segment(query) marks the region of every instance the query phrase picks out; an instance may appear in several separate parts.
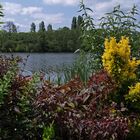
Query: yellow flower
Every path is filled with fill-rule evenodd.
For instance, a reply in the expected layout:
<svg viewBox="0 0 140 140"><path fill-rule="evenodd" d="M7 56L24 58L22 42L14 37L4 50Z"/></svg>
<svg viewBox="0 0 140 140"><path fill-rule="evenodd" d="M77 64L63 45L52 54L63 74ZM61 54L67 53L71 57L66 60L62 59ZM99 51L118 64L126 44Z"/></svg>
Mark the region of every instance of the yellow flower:
<svg viewBox="0 0 140 140"><path fill-rule="evenodd" d="M129 100L133 102L138 102L136 101L140 102L140 84L138 81L138 84L137 82L135 86L131 86L129 92L127 96L126 94L126 98L125 96L126 100Z"/></svg>
<svg viewBox="0 0 140 140"><path fill-rule="evenodd" d="M136 77L135 70L136 72L137 67L140 63L140 60L136 60L136 58L134 58L130 59L131 55L130 47L129 42L129 38L122 36L120 41L117 43L115 38L113 37L110 38L110 41L109 39L105 39L105 44L104 42L105 48L104 53L102 57L102 59L103 65L105 69L116 81L116 82L120 83L127 80L131 79L135 79Z"/></svg>

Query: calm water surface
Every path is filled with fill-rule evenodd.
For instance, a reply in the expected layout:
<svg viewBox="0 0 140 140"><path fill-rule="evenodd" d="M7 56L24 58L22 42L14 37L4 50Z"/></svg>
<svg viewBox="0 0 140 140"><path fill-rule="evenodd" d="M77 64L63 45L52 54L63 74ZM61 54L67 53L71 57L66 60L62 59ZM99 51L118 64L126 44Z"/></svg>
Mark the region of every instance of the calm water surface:
<svg viewBox="0 0 140 140"><path fill-rule="evenodd" d="M26 71L33 72L37 72L42 71L47 73L51 71L52 70L58 70L62 68L64 64L65 65L69 65L68 66L72 64L74 61L77 55L73 53L2 53L1 55L11 56L11 55L23 57L21 58L26 59L28 57L24 70Z"/></svg>

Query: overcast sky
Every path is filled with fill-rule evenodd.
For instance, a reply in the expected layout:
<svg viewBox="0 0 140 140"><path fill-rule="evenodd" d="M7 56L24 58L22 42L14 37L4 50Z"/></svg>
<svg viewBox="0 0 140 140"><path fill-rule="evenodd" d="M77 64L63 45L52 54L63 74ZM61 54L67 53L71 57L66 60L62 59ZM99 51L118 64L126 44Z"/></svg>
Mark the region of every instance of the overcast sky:
<svg viewBox="0 0 140 140"><path fill-rule="evenodd" d="M42 21L44 21L46 26L49 24L52 24L54 29L58 29L57 28L66 26L70 27L72 18L74 16L76 16L81 13L76 12L79 10L79 1L81 0L0 0L0 3L3 5L5 18L4 16L3 22L4 21L12 21L17 25L19 26L19 30L22 31L29 31L31 22L35 22L37 26ZM92 8L93 12L93 16L96 20L97 19L102 16L105 13L112 10L114 6L120 4L122 8L126 10L131 8L134 4L138 6L138 11L140 8L140 0L85 0L85 2L88 6L88 7Z"/></svg>

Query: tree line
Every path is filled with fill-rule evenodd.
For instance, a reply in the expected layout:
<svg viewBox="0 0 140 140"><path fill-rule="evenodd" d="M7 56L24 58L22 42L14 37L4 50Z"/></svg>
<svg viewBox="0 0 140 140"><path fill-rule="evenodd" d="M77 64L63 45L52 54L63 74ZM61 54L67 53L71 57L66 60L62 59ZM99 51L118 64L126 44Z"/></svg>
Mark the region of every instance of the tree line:
<svg viewBox="0 0 140 140"><path fill-rule="evenodd" d="M77 16L79 17L73 17L72 19L71 28L66 27L60 28L56 30L53 29L52 24L48 24L47 28L46 29L44 21L39 22L39 28L37 31L37 27L35 23L31 23L30 30L31 31L25 32L20 32L18 31L19 29L14 23L9 21L4 24L2 29L0 32L0 52L73 52L79 48L80 48L82 43L81 42L80 38L81 34L81 25L83 21L82 18L82 16Z"/></svg>

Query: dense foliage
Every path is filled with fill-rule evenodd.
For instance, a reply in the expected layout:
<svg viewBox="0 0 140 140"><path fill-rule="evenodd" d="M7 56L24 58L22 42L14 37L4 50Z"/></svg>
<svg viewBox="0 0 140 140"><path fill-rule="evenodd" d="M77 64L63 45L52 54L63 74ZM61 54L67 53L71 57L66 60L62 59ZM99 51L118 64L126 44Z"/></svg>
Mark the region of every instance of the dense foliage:
<svg viewBox="0 0 140 140"><path fill-rule="evenodd" d="M21 139L41 139L48 140L52 138L64 140L66 139L79 140L79 139L83 140L87 139L91 140L93 139L97 140L106 139L104 140L112 139L116 140L131 139L132 135L133 135L139 138L138 132L139 128L139 113L140 109L138 105L139 105L139 84L136 84L136 86L127 87L127 90L124 90L124 87L119 85L123 83L119 81L119 77L118 79L109 71L110 69L101 70L89 77L86 84L82 82L78 75L75 75L76 77L63 85L57 86L48 81L36 74L28 77L22 75L22 72L18 68L18 62L21 62L21 59L17 58L11 58L1 57L0 70L1 79L0 82L0 127L0 139L12 139L16 140ZM124 39L119 47L128 47L128 44L123 42L128 41L126 38L121 38ZM124 98L120 98L121 102L115 102L114 97L118 98L117 94L121 94ZM113 43L112 50L114 50L117 43ZM131 57L126 57L126 63L130 58ZM110 53L110 51L105 50L105 53ZM125 51L125 49L122 49L122 55ZM119 70L115 72L119 74ZM139 82L138 78L135 82ZM128 86L125 82L124 85ZM131 131L136 133L130 133ZM110 42L105 43L109 44ZM135 111L133 110L135 107Z"/></svg>
<svg viewBox="0 0 140 140"><path fill-rule="evenodd" d="M49 80L47 81L42 75L36 74L29 76L23 76L22 72L19 68L19 63L22 63L23 60L18 57L14 58L8 58L0 55L0 140L49 140L53 139L60 140L123 140L136 140L140 139L140 89L139 66L140 62L136 53L134 53L130 46L138 45L138 41L133 44L131 36L126 37L120 35L115 37L115 36L108 38L109 36L105 39L101 57L102 65L98 72L92 66L94 65L90 59L92 57L86 57L87 61L82 62L79 60L80 65L76 64L74 68L76 69L76 74L74 69L70 69L73 78L68 74L69 79L66 83L59 85L54 84ZM11 36L16 38L26 34L29 38L24 38L29 44L31 40L28 35L31 34L35 37L40 36L39 42L41 45L40 51L46 51L45 44L46 39L45 38L48 32L54 33L59 31L52 31L51 25L49 25L47 33L44 29L44 23L40 22L40 31L37 33L35 32L36 28L34 24L32 24L31 33L17 33L12 33L2 32L5 36L0 36L5 38L6 35ZM89 41L87 45L94 42L90 42L89 38L97 36L92 36L87 39L87 34L95 31L92 23L86 12L87 8L81 2L81 10L85 11L83 16L84 22L83 24L84 40ZM76 18L73 18L72 31L66 28L61 30L76 32L80 26L76 24ZM95 58L100 54L98 51L93 58ZM87 74L84 78L80 77L82 72L82 75ZM113 28L109 26L109 31ZM132 57L136 55L136 59ZM85 72L89 69L88 73ZM115 31L114 27L112 31ZM89 67L88 65L93 65Z"/></svg>
<svg viewBox="0 0 140 140"><path fill-rule="evenodd" d="M38 79L35 75L31 78L29 78L23 77L20 73L18 69L18 65L19 59L17 58L2 58L1 56L0 63L0 76L1 74L0 81L0 131L0 139L30 139L34 139L34 135L35 137L37 134L36 128L37 130L34 120L33 121L34 116L32 108L32 102L34 101L33 99L37 91L36 90L36 84L38 83Z"/></svg>
<svg viewBox="0 0 140 140"><path fill-rule="evenodd" d="M13 33L6 32L4 31L0 32L0 51L3 52L73 52L80 47L81 43L80 38L79 40L80 34L80 30L77 29L73 30L68 29L70 28L65 27L64 28L56 30L41 32L33 32L33 31L25 33L21 33L11 32Z"/></svg>
<svg viewBox="0 0 140 140"><path fill-rule="evenodd" d="M1 112L0 117L0 127L1 139L50 139L54 137L61 140L70 139L76 140L93 139L99 140L102 139L113 139L117 140L126 139L127 137L131 139L131 135L128 135L131 130L135 132L136 124L139 124L139 113L140 109L138 105L139 97L139 83L135 87L131 87L129 92L129 87L121 93L119 89L125 87L121 86L122 80L115 76L120 74L120 71L111 69L115 65L109 65L108 60L105 56L113 56L120 55L120 51L121 49L122 58L125 58L125 63L130 62L131 64L130 55L130 51L125 51L128 50L128 38L122 37L122 40L118 43L116 43L115 39L105 41L105 51L103 56L104 68L106 70L100 70L100 72L94 74L88 79L87 84L84 83L77 77L62 85L58 86L54 85L50 82L35 74L35 75L28 77L22 76L18 68L17 62L22 61L18 58L9 58L1 57L1 67L0 72L1 78L0 82L1 88L0 97L0 108ZM116 103L112 95L117 97L116 94L122 94L125 100L121 100L121 102ZM134 116L132 108L138 109L138 112L136 111ZM127 82L124 74L120 76ZM115 54L116 47L114 47L118 45L118 50ZM122 60L115 56L116 61ZM110 58L110 62L113 61L114 57L112 57L112 60ZM122 63L117 63L119 69L121 69L118 65ZM111 51L114 54L110 54ZM122 70L122 73L126 72ZM114 70L116 73L112 73ZM135 59L134 63L137 61Z"/></svg>
<svg viewBox="0 0 140 140"><path fill-rule="evenodd" d="M5 86L6 92L1 100L1 104L0 108L1 112L0 117L0 127L1 139L41 139L46 137L45 133L49 133L54 136L54 130L55 132L55 137L59 139L106 139L111 138L118 139L122 139L127 136L128 130L128 117L123 115L117 108L115 109L121 113L119 114L115 114L111 111L116 107L106 101L110 93L112 93L116 88L116 84L107 73L103 69L100 73L94 74L88 81L88 83L85 87L82 82L79 78L76 78L63 85L57 87L45 80L41 79L36 75L30 77L26 77L22 76L18 70L19 69L15 70L15 75L9 76L9 69L2 68L6 70L1 72L1 86L5 81L9 86ZM3 63L1 63L2 67L7 61L13 63L13 60L6 58L2 58ZM54 124L54 129L52 129L52 126L48 128L48 127L52 121ZM9 82L7 82L6 76L10 77L9 78ZM116 127L116 129L113 128Z"/></svg>

